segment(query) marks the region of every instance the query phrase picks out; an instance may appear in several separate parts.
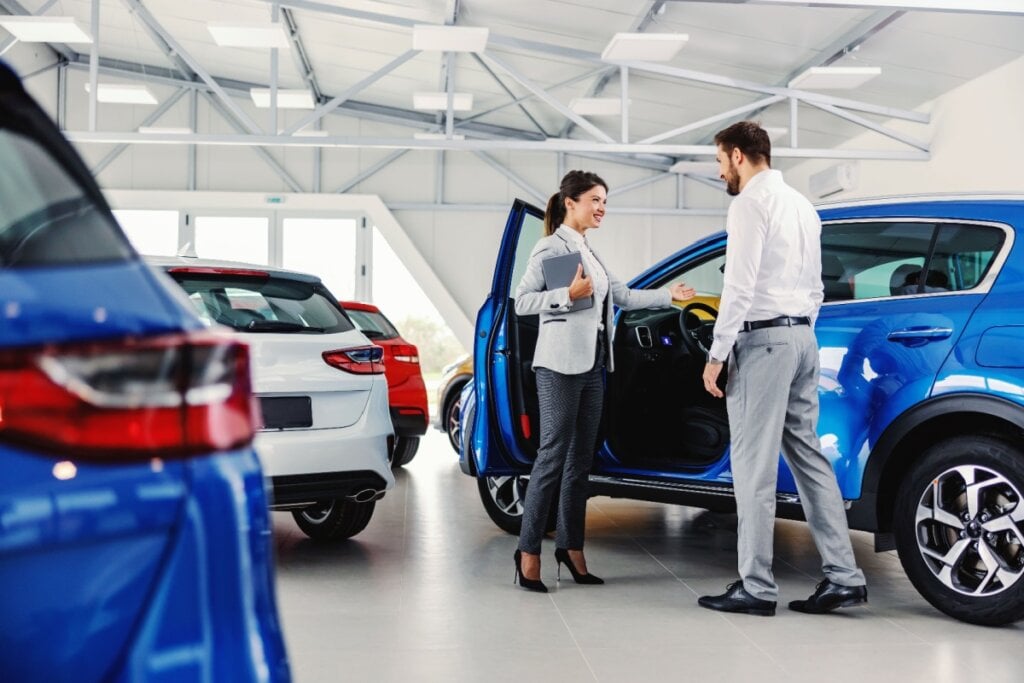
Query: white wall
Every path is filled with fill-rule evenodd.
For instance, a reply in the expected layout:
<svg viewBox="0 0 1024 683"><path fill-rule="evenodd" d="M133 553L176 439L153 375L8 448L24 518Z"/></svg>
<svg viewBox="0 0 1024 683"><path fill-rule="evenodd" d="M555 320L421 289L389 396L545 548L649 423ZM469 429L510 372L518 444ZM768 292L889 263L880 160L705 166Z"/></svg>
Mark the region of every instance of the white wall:
<svg viewBox="0 0 1024 683"><path fill-rule="evenodd" d="M959 87L919 109L931 112L931 122L928 126L906 122L889 122L890 127L931 142L931 160L927 162L860 161L857 189L828 197L828 201L911 193L960 192L1024 192L1024 181L1020 169L1024 154L1024 136L1021 131L1024 120L1024 59L1019 59ZM809 195L807 176L836 163L817 160L803 163L786 173L789 182ZM908 148L871 132L867 132L843 145L850 148Z"/></svg>

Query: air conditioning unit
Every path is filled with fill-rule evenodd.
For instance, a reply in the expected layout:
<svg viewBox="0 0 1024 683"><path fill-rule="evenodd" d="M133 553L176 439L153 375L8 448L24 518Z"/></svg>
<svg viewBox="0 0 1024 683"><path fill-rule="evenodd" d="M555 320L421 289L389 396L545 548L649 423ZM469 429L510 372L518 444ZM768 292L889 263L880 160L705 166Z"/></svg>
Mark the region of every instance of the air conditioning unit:
<svg viewBox="0 0 1024 683"><path fill-rule="evenodd" d="M817 173L813 174L809 177L809 190L815 197L822 198L842 192L856 189L858 178L858 167L852 163L844 163L836 165Z"/></svg>

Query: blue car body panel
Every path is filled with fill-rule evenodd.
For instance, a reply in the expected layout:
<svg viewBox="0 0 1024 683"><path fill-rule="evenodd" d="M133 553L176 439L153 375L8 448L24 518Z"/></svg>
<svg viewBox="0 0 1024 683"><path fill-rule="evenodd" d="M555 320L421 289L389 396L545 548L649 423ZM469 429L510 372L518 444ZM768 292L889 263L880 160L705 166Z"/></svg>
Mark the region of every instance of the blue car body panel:
<svg viewBox="0 0 1024 683"><path fill-rule="evenodd" d="M290 681L274 593L271 531L265 480L252 447L182 459L123 462L72 459L59 452L41 452L4 442L0 409L0 680L87 683L105 681ZM67 263L57 266L0 267L0 350L43 349L55 344L163 336L204 329L202 323L181 296L165 286L161 278L129 252L128 258L101 263ZM69 146L41 112L32 118L32 102L11 87L10 74L0 64L0 87L5 88L0 114L10 105L30 118L47 144L40 147L64 168L75 168L76 178L110 224L114 239L126 240Z"/></svg>
<svg viewBox="0 0 1024 683"><path fill-rule="evenodd" d="M843 496L854 501L862 496L866 466L876 444L897 420L930 399L949 394L980 395L1002 398L1024 406L1024 262L1021 246L1014 240L989 292L958 292L939 295L826 302L816 323L821 362L819 434L823 452L832 461ZM529 472L530 462L517 445L514 407L510 405L509 371L508 286L511 275L511 253L515 250L523 215L540 210L518 201L510 213L498 258L491 293L480 310L476 328L473 390L476 408L471 428L471 452L460 457L473 459L474 473L489 476ZM1015 227L1024 225L1024 201L1009 199L922 199L819 209L823 223L876 219L932 219L1003 226L1013 240ZM732 479L727 452L711 465L680 470L639 469L619 462L606 441L595 456L594 474L623 479L729 484ZM724 251L726 236L721 231L700 240L656 264L630 282L630 287L645 287L663 281L687 265ZM780 456L778 492L796 494L794 479ZM920 332L937 329L944 331L930 338Z"/></svg>

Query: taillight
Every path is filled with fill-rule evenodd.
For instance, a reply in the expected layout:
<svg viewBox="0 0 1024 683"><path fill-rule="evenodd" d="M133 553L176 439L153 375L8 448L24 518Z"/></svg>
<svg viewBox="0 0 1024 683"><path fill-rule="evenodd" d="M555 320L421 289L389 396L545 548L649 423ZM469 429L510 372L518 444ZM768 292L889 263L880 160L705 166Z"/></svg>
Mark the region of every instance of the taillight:
<svg viewBox="0 0 1024 683"><path fill-rule="evenodd" d="M326 351L322 355L327 364L342 370L356 374L384 374L383 349L378 346L365 346L342 350Z"/></svg>
<svg viewBox="0 0 1024 683"><path fill-rule="evenodd" d="M251 390L248 347L236 340L211 333L191 333L150 338L49 346L24 350L0 351L0 440L67 456L110 462L157 457L182 457L243 446L252 440L256 419Z"/></svg>
<svg viewBox="0 0 1024 683"><path fill-rule="evenodd" d="M395 345L391 347L393 357L396 361L415 364L419 364L418 350L416 346L412 345Z"/></svg>

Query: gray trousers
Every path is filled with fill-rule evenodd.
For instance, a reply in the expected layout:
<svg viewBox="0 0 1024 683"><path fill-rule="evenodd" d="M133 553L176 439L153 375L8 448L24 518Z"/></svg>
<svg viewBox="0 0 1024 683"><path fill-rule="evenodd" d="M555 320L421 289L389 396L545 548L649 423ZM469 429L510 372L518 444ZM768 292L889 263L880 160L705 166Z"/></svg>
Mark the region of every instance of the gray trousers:
<svg viewBox="0 0 1024 683"><path fill-rule="evenodd" d="M540 413L540 444L527 489L519 545L523 552L539 554L553 495L560 482L557 518L556 547L577 550L583 548L589 473L592 465L603 404L603 353L599 344L598 361L590 371L577 375L566 375L544 368L537 368L536 375Z"/></svg>
<svg viewBox="0 0 1024 683"><path fill-rule="evenodd" d="M843 501L832 466L821 450L816 431L819 409L817 390L819 373L818 349L812 327L770 327L739 334L731 356L726 394L731 434L731 460L738 516L738 566L745 590L756 598L775 601L779 592L772 570L778 460L780 449L794 476L804 512L820 556L825 577L837 584L847 586L865 585L865 579L854 558Z"/></svg>

